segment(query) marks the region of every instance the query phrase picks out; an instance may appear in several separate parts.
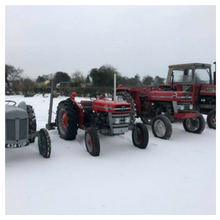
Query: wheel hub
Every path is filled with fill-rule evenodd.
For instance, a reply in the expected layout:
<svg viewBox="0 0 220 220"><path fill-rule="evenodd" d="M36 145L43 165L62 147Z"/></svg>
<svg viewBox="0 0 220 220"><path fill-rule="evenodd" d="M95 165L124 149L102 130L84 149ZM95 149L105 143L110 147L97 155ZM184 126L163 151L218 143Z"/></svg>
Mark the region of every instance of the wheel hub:
<svg viewBox="0 0 220 220"><path fill-rule="evenodd" d="M198 129L199 127L199 119L197 118L189 118L191 119L187 119L187 121L186 125L190 131L194 131Z"/></svg>
<svg viewBox="0 0 220 220"><path fill-rule="evenodd" d="M158 119L154 124L154 130L158 137L163 137L166 133L166 127L162 120Z"/></svg>
<svg viewBox="0 0 220 220"><path fill-rule="evenodd" d="M61 120L61 122L62 126L65 131L67 130L67 118L66 113L63 113Z"/></svg>
<svg viewBox="0 0 220 220"><path fill-rule="evenodd" d="M86 136L86 143L87 147L90 152L93 150L92 138L91 137L88 133Z"/></svg>
<svg viewBox="0 0 220 220"><path fill-rule="evenodd" d="M210 119L211 123L212 123L213 127L216 127L216 115L212 115Z"/></svg>
<svg viewBox="0 0 220 220"><path fill-rule="evenodd" d="M139 128L135 128L134 135L135 141L138 145L139 144L141 143L141 139L142 133L140 129Z"/></svg>

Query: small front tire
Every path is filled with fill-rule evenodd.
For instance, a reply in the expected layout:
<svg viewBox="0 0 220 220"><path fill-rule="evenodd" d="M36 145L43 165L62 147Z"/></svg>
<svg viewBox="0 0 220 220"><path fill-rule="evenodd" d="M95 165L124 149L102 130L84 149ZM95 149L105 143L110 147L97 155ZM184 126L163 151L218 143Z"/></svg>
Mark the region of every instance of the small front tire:
<svg viewBox="0 0 220 220"><path fill-rule="evenodd" d="M163 139L170 139L170 138L172 134L172 126L169 119L166 116L162 115L157 115L152 121L152 131L155 137L157 137Z"/></svg>
<svg viewBox="0 0 220 220"><path fill-rule="evenodd" d="M95 129L91 127L91 128L86 129L85 134L85 140L86 148L88 152L89 153L93 156L99 156L100 152L100 144L99 137Z"/></svg>
<svg viewBox="0 0 220 220"><path fill-rule="evenodd" d="M45 158L49 158L51 154L51 140L49 134L47 130L43 128L44 129L40 129L40 131L38 133L38 146L40 155Z"/></svg>
<svg viewBox="0 0 220 220"><path fill-rule="evenodd" d="M141 149L146 149L147 146L149 141L149 135L147 127L142 123L137 123L134 127L132 133L132 137L133 145Z"/></svg>
<svg viewBox="0 0 220 220"><path fill-rule="evenodd" d="M188 118L183 121L183 126L185 130L186 131L191 133L195 133L200 134L204 131L205 127L205 122L204 117L200 114L198 117L194 118Z"/></svg>

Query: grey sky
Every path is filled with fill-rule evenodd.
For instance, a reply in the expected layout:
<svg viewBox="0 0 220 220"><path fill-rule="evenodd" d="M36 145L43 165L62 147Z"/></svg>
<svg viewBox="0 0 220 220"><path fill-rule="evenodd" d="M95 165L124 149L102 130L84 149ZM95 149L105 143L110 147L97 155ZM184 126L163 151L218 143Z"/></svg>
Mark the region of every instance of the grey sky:
<svg viewBox="0 0 220 220"><path fill-rule="evenodd" d="M76 70L81 70L86 76L91 68L98 68L104 64L112 64L122 75L131 77L138 73L142 77L146 75L159 75L165 77L168 69L168 65L180 63L197 62L213 63L216 58L216 10L215 6L6 6L6 63L24 69L24 75L35 78L39 75L54 73L57 71L64 71L71 75Z"/></svg>

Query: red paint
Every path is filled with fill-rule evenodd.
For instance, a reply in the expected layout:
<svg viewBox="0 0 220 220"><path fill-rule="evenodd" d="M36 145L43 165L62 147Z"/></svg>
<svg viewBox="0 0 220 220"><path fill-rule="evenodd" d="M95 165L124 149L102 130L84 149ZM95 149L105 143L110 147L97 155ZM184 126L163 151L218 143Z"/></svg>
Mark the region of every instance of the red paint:
<svg viewBox="0 0 220 220"><path fill-rule="evenodd" d="M89 146L91 150L93 149L92 140L90 134L88 138L89 144Z"/></svg>
<svg viewBox="0 0 220 220"><path fill-rule="evenodd" d="M93 101L93 105L92 103L93 109L95 111L100 111L114 113L127 113L131 112L131 108L131 104L126 102L110 101L105 98L103 99ZM129 110L121 111L115 111L114 109L118 107L116 106L121 106L119 105L128 106L130 108Z"/></svg>
<svg viewBox="0 0 220 220"><path fill-rule="evenodd" d="M141 143L141 130L139 128L137 132L138 138L138 142Z"/></svg>
<svg viewBox="0 0 220 220"><path fill-rule="evenodd" d="M62 116L61 122L62 124L63 129L64 127L64 130L67 130L67 117L65 112Z"/></svg>
<svg viewBox="0 0 220 220"><path fill-rule="evenodd" d="M182 119L191 118L198 117L199 115L199 113L174 113L174 117L178 119Z"/></svg>

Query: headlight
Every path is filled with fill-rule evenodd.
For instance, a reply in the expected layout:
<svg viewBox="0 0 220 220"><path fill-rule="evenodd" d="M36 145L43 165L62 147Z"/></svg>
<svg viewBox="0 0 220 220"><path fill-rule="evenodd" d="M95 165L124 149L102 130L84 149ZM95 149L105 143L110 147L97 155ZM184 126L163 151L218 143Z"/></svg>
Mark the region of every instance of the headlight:
<svg viewBox="0 0 220 220"><path fill-rule="evenodd" d="M128 123L126 124L130 123L130 117L125 117L125 123Z"/></svg>
<svg viewBox="0 0 220 220"><path fill-rule="evenodd" d="M178 109L183 110L184 110L185 106L184 108L184 105L178 105Z"/></svg>
<svg viewBox="0 0 220 220"><path fill-rule="evenodd" d="M115 118L115 124L120 124L120 120L122 119L118 118Z"/></svg>
<svg viewBox="0 0 220 220"><path fill-rule="evenodd" d="M191 103L189 107L190 109L191 111L193 109L193 105Z"/></svg>

